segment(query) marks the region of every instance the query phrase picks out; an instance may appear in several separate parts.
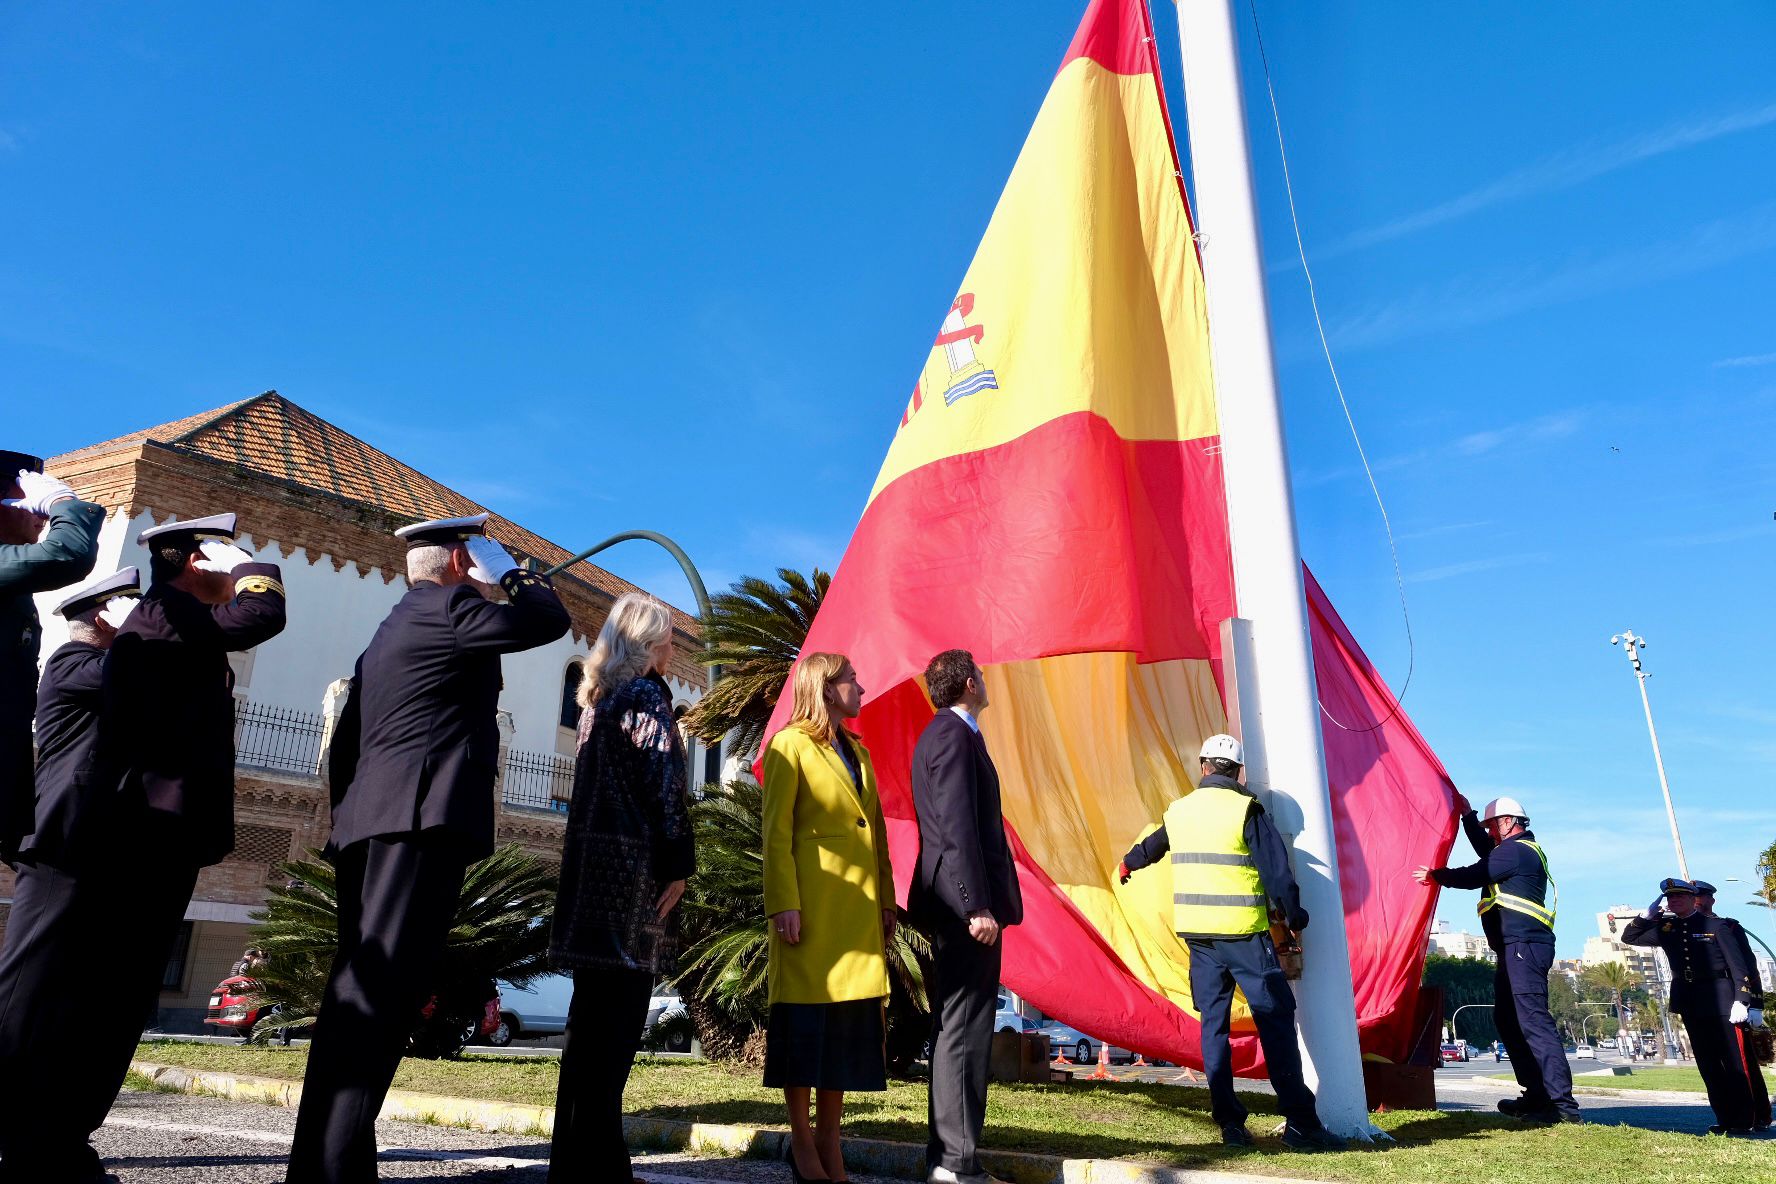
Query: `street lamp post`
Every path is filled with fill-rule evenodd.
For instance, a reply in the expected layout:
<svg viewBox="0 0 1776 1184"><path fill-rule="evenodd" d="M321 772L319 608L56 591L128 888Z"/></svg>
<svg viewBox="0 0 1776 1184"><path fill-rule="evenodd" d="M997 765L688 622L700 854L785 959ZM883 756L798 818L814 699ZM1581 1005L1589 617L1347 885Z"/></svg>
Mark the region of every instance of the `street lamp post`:
<svg viewBox="0 0 1776 1184"><path fill-rule="evenodd" d="M1459 1006L1450 1016L1450 1033L1452 1042L1459 1039L1455 1022L1461 1011L1471 1008L1482 1008L1491 1009L1496 1005L1490 1004L1467 1004Z"/></svg>
<svg viewBox="0 0 1776 1184"><path fill-rule="evenodd" d="M1634 670L1643 704L1665 806L1677 856L1680 877L1688 880L1689 874L1652 713L1645 685L1648 675L1643 668L1638 652L1647 646L1646 638L1634 635L1630 630L1610 637L1611 645L1621 644Z"/></svg>

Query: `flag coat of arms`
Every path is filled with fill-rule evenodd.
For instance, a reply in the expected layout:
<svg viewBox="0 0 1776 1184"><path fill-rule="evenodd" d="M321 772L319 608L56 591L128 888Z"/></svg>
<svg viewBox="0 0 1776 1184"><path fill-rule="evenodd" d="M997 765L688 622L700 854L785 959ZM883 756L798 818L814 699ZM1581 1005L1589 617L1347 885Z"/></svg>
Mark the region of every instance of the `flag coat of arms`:
<svg viewBox="0 0 1776 1184"><path fill-rule="evenodd" d="M901 902L920 842L909 782L911 750L933 711L920 677L934 653L965 647L985 670L991 701L980 722L1001 777L1004 811L1026 906L1025 923L1005 931L1004 983L1043 1012L1116 1045L1179 1063L1201 1065L1185 943L1170 930L1171 881L1160 871L1117 884L1119 859L1196 780L1200 741L1225 727L1219 622L1237 615L1204 282L1145 2L1094 0L1064 56L976 252L948 306L934 309L936 328L875 484L804 649L846 653L871 693L856 724L874 756ZM1458 793L1310 577L1308 590L1319 697L1351 730L1325 729L1361 1044L1375 1058L1405 1059L1433 897L1408 878L1412 866L1441 863L1454 838ZM1236 1070L1261 1072L1258 1044L1240 1004L1234 1017ZM771 728L788 718L785 693Z"/></svg>

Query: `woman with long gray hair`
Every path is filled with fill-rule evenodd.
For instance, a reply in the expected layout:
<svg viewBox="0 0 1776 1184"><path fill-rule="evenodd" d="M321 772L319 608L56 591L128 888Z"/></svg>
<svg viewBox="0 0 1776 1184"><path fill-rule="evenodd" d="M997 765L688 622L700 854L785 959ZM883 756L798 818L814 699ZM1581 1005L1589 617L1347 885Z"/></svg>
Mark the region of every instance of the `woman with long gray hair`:
<svg viewBox="0 0 1776 1184"><path fill-rule="evenodd" d="M551 946L552 960L574 976L552 1143L550 1182L627 1181L633 1179L622 1131L622 1094L645 1024L653 982L676 969L678 903L695 863L686 796L686 762L663 681L673 652L670 608L643 593L629 593L617 599L584 666L574 783Z"/></svg>

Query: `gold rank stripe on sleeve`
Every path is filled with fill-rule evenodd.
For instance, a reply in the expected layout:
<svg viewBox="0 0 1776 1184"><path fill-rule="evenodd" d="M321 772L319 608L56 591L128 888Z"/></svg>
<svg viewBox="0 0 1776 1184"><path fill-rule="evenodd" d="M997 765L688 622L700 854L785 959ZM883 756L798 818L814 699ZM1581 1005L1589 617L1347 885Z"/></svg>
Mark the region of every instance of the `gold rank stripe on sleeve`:
<svg viewBox="0 0 1776 1184"><path fill-rule="evenodd" d="M266 576L255 575L241 578L234 587L236 595L251 593L274 593L280 596L286 596L285 588L280 581Z"/></svg>

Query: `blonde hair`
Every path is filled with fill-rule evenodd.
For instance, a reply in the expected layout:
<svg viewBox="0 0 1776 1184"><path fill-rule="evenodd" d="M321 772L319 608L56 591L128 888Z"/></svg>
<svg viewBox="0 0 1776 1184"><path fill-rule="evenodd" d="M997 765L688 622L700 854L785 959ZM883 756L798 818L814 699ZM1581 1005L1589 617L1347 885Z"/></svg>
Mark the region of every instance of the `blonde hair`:
<svg viewBox="0 0 1776 1184"><path fill-rule="evenodd" d="M581 707L590 707L599 699L645 673L652 659L653 650L672 633L671 611L664 603L645 593L631 592L619 597L613 605L585 662L576 698Z"/></svg>
<svg viewBox="0 0 1776 1184"><path fill-rule="evenodd" d="M837 739L839 724L832 718L826 693L831 683L850 662L844 654L815 652L802 656L796 665L792 681L793 707L788 726L797 727L811 737L823 743L832 743Z"/></svg>

